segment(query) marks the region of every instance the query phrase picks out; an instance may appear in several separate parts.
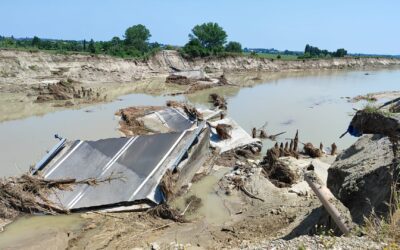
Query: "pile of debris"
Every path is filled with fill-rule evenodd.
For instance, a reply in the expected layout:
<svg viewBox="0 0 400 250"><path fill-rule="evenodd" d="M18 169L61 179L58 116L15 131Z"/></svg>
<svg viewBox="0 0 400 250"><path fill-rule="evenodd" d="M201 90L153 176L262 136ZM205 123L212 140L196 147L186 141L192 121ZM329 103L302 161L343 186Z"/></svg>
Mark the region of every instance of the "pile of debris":
<svg viewBox="0 0 400 250"><path fill-rule="evenodd" d="M39 85L36 89L38 95L35 102L40 103L51 101L60 100L66 100L81 99L87 102L101 101L106 100L106 96L101 97L101 93L99 91L95 91L91 88L86 88L82 86L79 90L74 84L74 81L69 79L67 80L61 80L55 83L50 83L44 86ZM74 104L70 102L66 102L66 106Z"/></svg>
<svg viewBox="0 0 400 250"><path fill-rule="evenodd" d="M166 106L141 106L124 108L119 110L116 115L121 117L120 122L120 131L127 136L169 132L180 131L191 127L196 123L194 122L203 120L203 114L190 104L173 101L167 101Z"/></svg>
<svg viewBox="0 0 400 250"><path fill-rule="evenodd" d="M115 114L121 117L120 123L120 128L119 128L122 133L126 135L138 135L147 134L152 132L150 129L145 126L143 121L139 119L143 117L150 112L154 112L160 110L161 108L162 107L152 106L147 106L143 107L130 107L122 109L121 109Z"/></svg>
<svg viewBox="0 0 400 250"><path fill-rule="evenodd" d="M252 137L255 138L265 139L269 139L273 141L276 141L278 137L279 136L286 133L287 132L281 132L276 134L268 135L265 129L268 124L268 122L265 122L263 126L257 129L258 128L253 128L252 131Z"/></svg>
<svg viewBox="0 0 400 250"><path fill-rule="evenodd" d="M81 185L97 185L105 182L109 183L114 180L123 177L117 176L112 176L102 179L89 178L81 180L73 179L75 178L61 179L46 179L39 175L24 174L19 177L12 177L0 180L0 218L11 220L21 214L32 214L36 213L47 214L62 214L69 213L69 210L50 198L54 193L61 190L71 190L74 186Z"/></svg>
<svg viewBox="0 0 400 250"><path fill-rule="evenodd" d="M172 83L180 85L188 85L192 83L192 81L186 76L182 75L170 74L166 79L166 83Z"/></svg>
<svg viewBox="0 0 400 250"><path fill-rule="evenodd" d="M295 183L298 178L297 174L291 170L287 164L280 160L280 158L285 157L293 157L297 159L301 157L319 158L325 155L322 142L319 148L315 148L312 143L302 143L304 146L303 151L299 151L299 134L297 130L294 139L290 139L290 144L287 140L285 143L281 142L280 145L276 141L275 146L267 150L266 154L260 164L263 169L266 176L274 184L278 187L289 187ZM333 142L332 147L331 155L335 155L337 148L335 143ZM253 136L255 130L253 128Z"/></svg>
<svg viewBox="0 0 400 250"><path fill-rule="evenodd" d="M286 164L279 160L280 157L289 156L293 156L298 158L297 147L297 140L296 143L292 143L290 148L287 147L287 142L285 148L283 148L283 143L281 143L280 149L277 142L274 147L268 150L263 160L260 164L263 169L266 176L275 186L280 187L289 187L296 182L297 176Z"/></svg>
<svg viewBox="0 0 400 250"><path fill-rule="evenodd" d="M214 107L221 109L227 109L227 103L224 97L221 96L215 93L213 93L209 95L209 99L211 103L212 103Z"/></svg>
<svg viewBox="0 0 400 250"><path fill-rule="evenodd" d="M178 71L170 74L166 79L166 83L170 83L175 84L189 86L185 91L177 93L173 93L172 95L185 94L190 94L200 90L211 88L219 86L224 86L229 85L234 86L234 84L230 83L226 78L224 74L221 75L217 78L213 78L208 76L204 71L200 70L193 70L189 71Z"/></svg>

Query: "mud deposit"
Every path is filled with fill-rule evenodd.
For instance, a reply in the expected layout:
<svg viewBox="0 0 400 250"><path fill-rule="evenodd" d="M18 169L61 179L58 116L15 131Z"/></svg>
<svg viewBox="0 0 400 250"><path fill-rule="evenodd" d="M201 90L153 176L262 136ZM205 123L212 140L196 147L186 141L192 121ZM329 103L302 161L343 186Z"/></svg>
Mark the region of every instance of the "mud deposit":
<svg viewBox="0 0 400 250"><path fill-rule="evenodd" d="M9 225L4 229L7 233L0 233L0 249L48 249L50 245L55 249L65 249L73 235L79 231L84 222L80 215L65 215L63 216L38 216L24 217Z"/></svg>

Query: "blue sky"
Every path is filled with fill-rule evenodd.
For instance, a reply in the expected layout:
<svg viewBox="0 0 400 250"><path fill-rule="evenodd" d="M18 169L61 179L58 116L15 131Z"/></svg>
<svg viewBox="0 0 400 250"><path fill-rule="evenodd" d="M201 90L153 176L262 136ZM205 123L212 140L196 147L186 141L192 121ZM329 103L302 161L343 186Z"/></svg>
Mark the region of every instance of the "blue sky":
<svg viewBox="0 0 400 250"><path fill-rule="evenodd" d="M115 36L122 36L127 27L140 23L145 25L150 29L152 36L151 41L178 45L182 45L187 42L189 32L194 25L205 22L218 22L229 34L228 40L240 41L244 47L255 47L297 50L303 50L306 43L325 49L333 50L342 46L351 52L390 54L400 54L400 1L396 0L295 0L276 0L272 1L250 0L243 1L233 0L149 0L145 1L127 0L20 0L0 0L0 34L8 36L29 37L36 35L40 37L64 39L83 39L108 40Z"/></svg>

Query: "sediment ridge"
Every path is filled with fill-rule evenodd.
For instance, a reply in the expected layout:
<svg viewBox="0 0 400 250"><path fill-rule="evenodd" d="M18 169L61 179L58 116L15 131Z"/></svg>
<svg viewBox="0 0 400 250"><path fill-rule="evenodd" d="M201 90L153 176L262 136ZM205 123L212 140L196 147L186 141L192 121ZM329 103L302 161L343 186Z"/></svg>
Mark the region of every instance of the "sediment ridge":
<svg viewBox="0 0 400 250"><path fill-rule="evenodd" d="M58 54L40 51L36 52L9 50L0 50L0 84L24 84L29 85L49 82L67 78L84 83L131 82L156 77L165 76L172 72L183 70L196 70L201 69L209 73L248 71L261 71L268 72L341 69L364 69L394 67L400 66L400 59L390 58L362 57L298 60L289 61L246 56L230 56L209 58L187 59L181 56L176 50L162 50L147 60L117 58L103 55L63 54Z"/></svg>

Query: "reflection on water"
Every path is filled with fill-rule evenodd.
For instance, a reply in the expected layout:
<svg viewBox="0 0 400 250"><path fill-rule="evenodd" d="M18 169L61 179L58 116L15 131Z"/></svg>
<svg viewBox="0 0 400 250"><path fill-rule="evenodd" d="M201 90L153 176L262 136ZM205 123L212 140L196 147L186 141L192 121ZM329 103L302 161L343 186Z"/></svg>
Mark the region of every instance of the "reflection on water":
<svg viewBox="0 0 400 250"><path fill-rule="evenodd" d="M311 142L317 145L321 142L327 147L334 142L342 149L349 146L355 139L349 136L339 140L339 135L345 131L353 113L352 108L361 105L348 103L346 97L380 91L398 90L400 75L400 70L374 71L367 75L360 71L356 72L331 72L278 74L274 73L236 76L232 78L235 82L249 87L244 88L234 87L225 87L205 90L185 97L177 97L153 96L142 94L134 94L122 96L122 100L75 110L69 110L52 113L39 117L31 117L26 119L10 121L0 123L0 156L2 160L1 175L6 176L17 174L27 170L29 166L39 160L46 150L50 149L57 141L52 137L56 133L69 139L97 139L120 136L116 126L118 122L114 115L118 109L134 105L163 105L167 99L186 100L200 106L208 106L208 95L213 92L224 95L228 101L228 112L245 130L250 132L252 127L261 127L264 123L268 122L266 129L268 134L276 134L283 131L288 132L279 138L283 141L287 137L292 137L298 128L300 132L300 141L305 142ZM254 82L263 82L258 85ZM252 80L254 78L262 80Z"/></svg>

